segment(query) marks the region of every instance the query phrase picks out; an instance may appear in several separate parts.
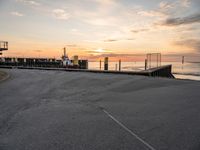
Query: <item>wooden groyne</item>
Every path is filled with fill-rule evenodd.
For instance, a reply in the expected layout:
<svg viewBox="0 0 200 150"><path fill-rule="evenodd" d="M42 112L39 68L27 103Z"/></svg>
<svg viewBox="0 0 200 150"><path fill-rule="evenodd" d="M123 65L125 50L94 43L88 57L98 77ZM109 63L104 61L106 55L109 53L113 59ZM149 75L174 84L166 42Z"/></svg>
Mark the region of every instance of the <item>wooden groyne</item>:
<svg viewBox="0 0 200 150"><path fill-rule="evenodd" d="M0 68L15 69L27 69L44 70L50 70L61 71L78 72L83 72L100 73L118 74L135 75L140 75L154 77L159 77L174 78L174 77L171 70L172 70L172 65L164 65L166 66L156 67L158 68L153 68L146 70L137 72L133 71L121 71L103 70L95 70L83 69L79 69L61 68L54 68L36 67L31 67L13 66L0 66Z"/></svg>

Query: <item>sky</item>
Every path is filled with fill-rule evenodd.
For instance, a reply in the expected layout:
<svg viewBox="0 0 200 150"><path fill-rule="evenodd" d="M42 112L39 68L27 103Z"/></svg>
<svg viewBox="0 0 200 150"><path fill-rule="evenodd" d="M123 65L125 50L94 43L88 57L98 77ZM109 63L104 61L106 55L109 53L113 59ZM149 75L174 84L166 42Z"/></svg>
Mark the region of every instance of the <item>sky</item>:
<svg viewBox="0 0 200 150"><path fill-rule="evenodd" d="M63 51L63 47L66 47L69 56L78 55L83 58L96 59L106 56L113 57L123 57L127 58L133 56L139 56L148 53L161 53L167 57L175 58L183 55L197 61L200 60L200 31L200 0L55 0L0 0L0 40L4 40L9 42L9 50L4 52L4 56L23 57L53 57L60 58Z"/></svg>

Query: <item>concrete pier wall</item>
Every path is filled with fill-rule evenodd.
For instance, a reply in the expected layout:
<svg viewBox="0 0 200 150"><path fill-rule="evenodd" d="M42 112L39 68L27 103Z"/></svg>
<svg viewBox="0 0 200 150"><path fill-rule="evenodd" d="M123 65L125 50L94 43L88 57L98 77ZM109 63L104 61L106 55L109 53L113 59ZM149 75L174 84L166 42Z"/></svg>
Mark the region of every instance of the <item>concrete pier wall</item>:
<svg viewBox="0 0 200 150"><path fill-rule="evenodd" d="M174 78L174 77L172 73L172 65L167 65L163 66L160 67L154 68L153 68L145 71L149 72L149 76L156 77L163 77Z"/></svg>
<svg viewBox="0 0 200 150"><path fill-rule="evenodd" d="M149 76L152 77L159 77L174 78L173 74L171 72L172 65L168 65L155 68L138 72L130 71L118 71L102 70L96 70L80 69L63 68L53 68L37 67L30 67L14 66L1 66L0 64L0 68L4 68L17 69L28 69L45 70L54 70L61 71L78 72L84 72L99 73L103 73L118 74L135 75Z"/></svg>

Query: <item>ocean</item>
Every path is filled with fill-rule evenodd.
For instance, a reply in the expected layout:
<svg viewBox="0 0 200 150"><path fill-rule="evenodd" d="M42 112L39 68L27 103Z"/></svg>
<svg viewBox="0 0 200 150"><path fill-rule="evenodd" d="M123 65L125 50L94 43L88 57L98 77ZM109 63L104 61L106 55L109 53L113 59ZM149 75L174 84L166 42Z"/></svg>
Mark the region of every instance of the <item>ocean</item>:
<svg viewBox="0 0 200 150"><path fill-rule="evenodd" d="M181 79L198 80L200 81L200 63L192 63L186 62L183 64L180 62L162 62L162 65L165 65L172 64L172 72L176 78ZM124 71L139 71L144 70L144 62L122 62L121 65L121 70ZM98 62L89 62L88 67L90 69L99 70L100 68L100 63ZM117 67L118 69L118 62L109 62L109 70L116 70ZM103 62L102 64L102 70L103 68Z"/></svg>

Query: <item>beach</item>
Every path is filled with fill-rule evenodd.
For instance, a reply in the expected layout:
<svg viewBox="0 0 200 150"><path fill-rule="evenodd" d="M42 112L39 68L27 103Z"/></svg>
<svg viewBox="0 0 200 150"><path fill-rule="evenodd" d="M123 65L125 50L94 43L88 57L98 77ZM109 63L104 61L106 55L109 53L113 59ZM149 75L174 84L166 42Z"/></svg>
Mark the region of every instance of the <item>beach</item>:
<svg viewBox="0 0 200 150"><path fill-rule="evenodd" d="M137 150L167 150L171 149L176 150L200 150L200 142L200 114L199 116L200 105L199 97L200 81L170 79L166 78L159 78L131 75L119 75L83 72L71 72L35 70L1 69L6 72L11 76L5 81L0 83L0 150L62 150L66 149L75 150L91 149L100 150L104 149L109 150L128 150L132 149Z"/></svg>

